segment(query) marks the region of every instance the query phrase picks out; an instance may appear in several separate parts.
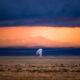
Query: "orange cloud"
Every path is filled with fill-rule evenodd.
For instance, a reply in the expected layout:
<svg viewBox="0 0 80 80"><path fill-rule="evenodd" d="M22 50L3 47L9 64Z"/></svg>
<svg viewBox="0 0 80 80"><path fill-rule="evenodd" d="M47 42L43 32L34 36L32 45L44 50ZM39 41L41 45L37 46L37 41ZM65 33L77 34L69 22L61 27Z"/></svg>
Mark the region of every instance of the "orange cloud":
<svg viewBox="0 0 80 80"><path fill-rule="evenodd" d="M0 47L14 47L18 46L18 47L22 46L27 47L42 46L47 47L80 47L80 28L78 27L73 28L69 27L54 27L38 26L32 26L34 27L26 26L15 27L17 26L13 27L0 27Z"/></svg>

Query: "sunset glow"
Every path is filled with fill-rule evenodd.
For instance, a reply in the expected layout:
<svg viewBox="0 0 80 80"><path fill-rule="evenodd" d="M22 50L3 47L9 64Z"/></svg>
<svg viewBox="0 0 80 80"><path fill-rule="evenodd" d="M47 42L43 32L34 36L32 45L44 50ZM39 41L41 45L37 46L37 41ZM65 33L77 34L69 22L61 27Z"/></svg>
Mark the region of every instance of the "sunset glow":
<svg viewBox="0 0 80 80"><path fill-rule="evenodd" d="M46 47L80 47L80 28L78 27L73 28L69 27L54 27L40 26L36 27L36 26L29 27L31 26L22 26L18 27L14 26L16 27L0 27L0 47L15 47L19 46L20 48L20 46L29 47L41 46Z"/></svg>

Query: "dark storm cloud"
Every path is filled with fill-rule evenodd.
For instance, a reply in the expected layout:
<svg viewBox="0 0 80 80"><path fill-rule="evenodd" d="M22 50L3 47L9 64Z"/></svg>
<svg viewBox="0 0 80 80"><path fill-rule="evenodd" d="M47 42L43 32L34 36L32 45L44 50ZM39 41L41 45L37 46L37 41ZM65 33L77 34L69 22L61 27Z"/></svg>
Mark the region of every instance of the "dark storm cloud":
<svg viewBox="0 0 80 80"><path fill-rule="evenodd" d="M80 27L80 18L68 18L64 17L66 18L37 18L29 19L15 20L1 21L0 22L0 27L4 27L11 26L9 27L14 26L18 26L16 27L21 26L48 26L53 27L51 26L60 27Z"/></svg>
<svg viewBox="0 0 80 80"><path fill-rule="evenodd" d="M80 0L0 0L0 26L4 26L19 25L45 25L60 26L80 26L80 22L79 24L80 18L79 19L80 15ZM16 22L15 21L15 20L21 20ZM13 21L10 21L11 19ZM7 21L8 19L9 21Z"/></svg>

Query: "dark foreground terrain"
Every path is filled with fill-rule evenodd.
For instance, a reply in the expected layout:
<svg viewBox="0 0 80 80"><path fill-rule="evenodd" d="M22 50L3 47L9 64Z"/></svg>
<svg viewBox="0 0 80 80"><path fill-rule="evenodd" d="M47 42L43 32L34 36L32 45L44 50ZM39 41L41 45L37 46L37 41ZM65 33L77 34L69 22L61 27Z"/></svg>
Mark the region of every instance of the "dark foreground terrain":
<svg viewBox="0 0 80 80"><path fill-rule="evenodd" d="M12 56L14 57L10 56L1 56L0 59L0 80L80 80L80 57L78 56L45 56L41 58L37 56Z"/></svg>

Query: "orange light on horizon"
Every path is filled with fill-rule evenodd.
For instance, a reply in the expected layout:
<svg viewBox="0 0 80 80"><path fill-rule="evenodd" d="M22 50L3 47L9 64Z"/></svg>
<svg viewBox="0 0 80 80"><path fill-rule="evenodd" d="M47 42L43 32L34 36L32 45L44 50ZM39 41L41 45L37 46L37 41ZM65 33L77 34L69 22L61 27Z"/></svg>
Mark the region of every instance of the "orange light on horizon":
<svg viewBox="0 0 80 80"><path fill-rule="evenodd" d="M34 27L26 26L21 26L19 27L16 26L12 27L0 27L0 47L13 47L20 46L31 47L38 46L53 47L72 47L70 46L75 47L80 47L80 36L79 38L80 34L80 28L78 27L73 28L71 27L55 27L39 26L32 26Z"/></svg>

